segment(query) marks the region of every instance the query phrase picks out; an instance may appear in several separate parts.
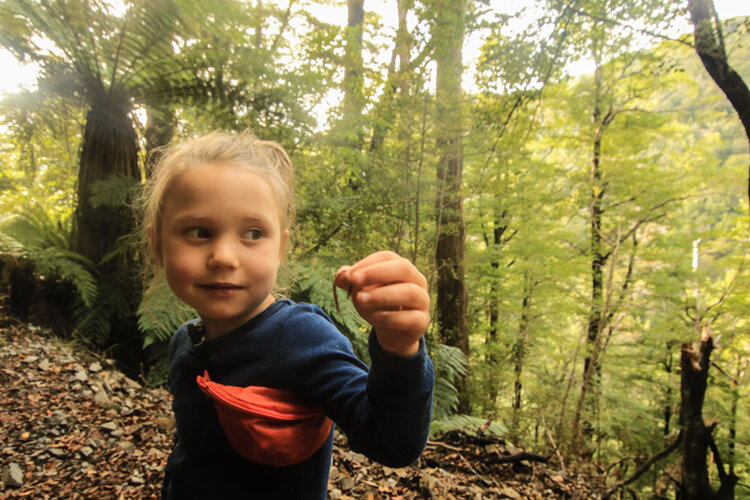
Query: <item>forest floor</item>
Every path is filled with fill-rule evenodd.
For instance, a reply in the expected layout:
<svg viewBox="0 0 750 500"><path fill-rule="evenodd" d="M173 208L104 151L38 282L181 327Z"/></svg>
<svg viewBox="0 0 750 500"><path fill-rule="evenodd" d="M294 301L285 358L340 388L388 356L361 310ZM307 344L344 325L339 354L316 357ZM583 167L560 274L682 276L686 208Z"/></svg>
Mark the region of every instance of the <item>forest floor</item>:
<svg viewBox="0 0 750 500"><path fill-rule="evenodd" d="M72 346L56 337L48 330L0 317L0 486L0 498L69 499L149 499L158 498L174 425L170 407L170 395L162 388L148 388L122 374L112 361ZM494 499L600 498L596 481L556 469L551 462L543 463L521 459L523 451L491 436L453 432L429 443L423 455L413 466L397 469L381 466L348 449L345 437L337 435L329 484L329 499L400 499L444 498Z"/></svg>

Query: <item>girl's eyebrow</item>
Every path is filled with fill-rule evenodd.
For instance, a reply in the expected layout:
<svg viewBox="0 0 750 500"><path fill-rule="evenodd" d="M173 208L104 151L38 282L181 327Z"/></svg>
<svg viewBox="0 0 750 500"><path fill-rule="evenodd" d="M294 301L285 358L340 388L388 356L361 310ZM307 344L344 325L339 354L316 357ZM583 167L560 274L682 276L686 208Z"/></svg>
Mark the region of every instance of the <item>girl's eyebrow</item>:
<svg viewBox="0 0 750 500"><path fill-rule="evenodd" d="M175 224L191 223L209 223L215 220L212 216L203 215L188 213L178 215L174 219ZM243 223L268 223L270 219L266 216L262 215L249 215L241 218Z"/></svg>

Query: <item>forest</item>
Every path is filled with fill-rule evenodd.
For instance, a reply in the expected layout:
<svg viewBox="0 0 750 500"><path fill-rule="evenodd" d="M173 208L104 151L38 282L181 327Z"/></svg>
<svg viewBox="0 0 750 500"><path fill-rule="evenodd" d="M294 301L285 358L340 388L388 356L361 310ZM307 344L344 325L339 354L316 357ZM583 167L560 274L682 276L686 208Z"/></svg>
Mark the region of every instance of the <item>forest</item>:
<svg viewBox="0 0 750 500"><path fill-rule="evenodd" d="M427 344L437 372L432 434L455 429L493 434L543 456L561 470L588 470L602 478L609 496L620 498L750 498L750 299L748 179L750 152L750 16L720 20L711 0L570 0L538 0L512 12L489 0L327 0L4 0L0 2L0 45L20 62L38 68L35 84L0 97L0 290L8 314L21 321L53 326L60 338L108 353L125 373L154 388L165 384L167 342L178 325L195 315L165 287L144 297L144 239L139 229L139 193L164 145L214 130L250 131L284 145L295 165L296 215L281 280L285 296L321 305L365 359L368 328L342 296L340 313L331 289L334 271L376 250L390 249L413 261L427 278L433 307ZM343 14L341 24L331 17L332 8Z"/></svg>

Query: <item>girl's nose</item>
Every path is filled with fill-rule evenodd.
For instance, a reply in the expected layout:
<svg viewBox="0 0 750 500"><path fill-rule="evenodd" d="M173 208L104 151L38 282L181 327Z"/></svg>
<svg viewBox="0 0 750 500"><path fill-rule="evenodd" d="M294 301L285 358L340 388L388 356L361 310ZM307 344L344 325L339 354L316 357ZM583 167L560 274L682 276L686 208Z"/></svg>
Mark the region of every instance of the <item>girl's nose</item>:
<svg viewBox="0 0 750 500"><path fill-rule="evenodd" d="M211 247L211 251L208 260L208 266L211 268L238 268L238 260L236 252L234 250L232 243L223 238L215 241L215 242Z"/></svg>

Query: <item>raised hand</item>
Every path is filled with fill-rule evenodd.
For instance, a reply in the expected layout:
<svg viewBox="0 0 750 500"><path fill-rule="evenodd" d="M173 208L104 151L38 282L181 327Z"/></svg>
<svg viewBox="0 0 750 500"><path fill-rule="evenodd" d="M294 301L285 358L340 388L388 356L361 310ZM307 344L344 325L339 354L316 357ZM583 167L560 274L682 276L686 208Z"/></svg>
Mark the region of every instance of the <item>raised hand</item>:
<svg viewBox="0 0 750 500"><path fill-rule="evenodd" d="M391 251L379 251L368 256L351 266L345 266L339 269L334 280L334 285L349 292L353 303L358 313L373 326L380 346L385 350L395 355L407 357L416 353L419 346L418 342L428 327L430 302L426 279L410 261Z"/></svg>

